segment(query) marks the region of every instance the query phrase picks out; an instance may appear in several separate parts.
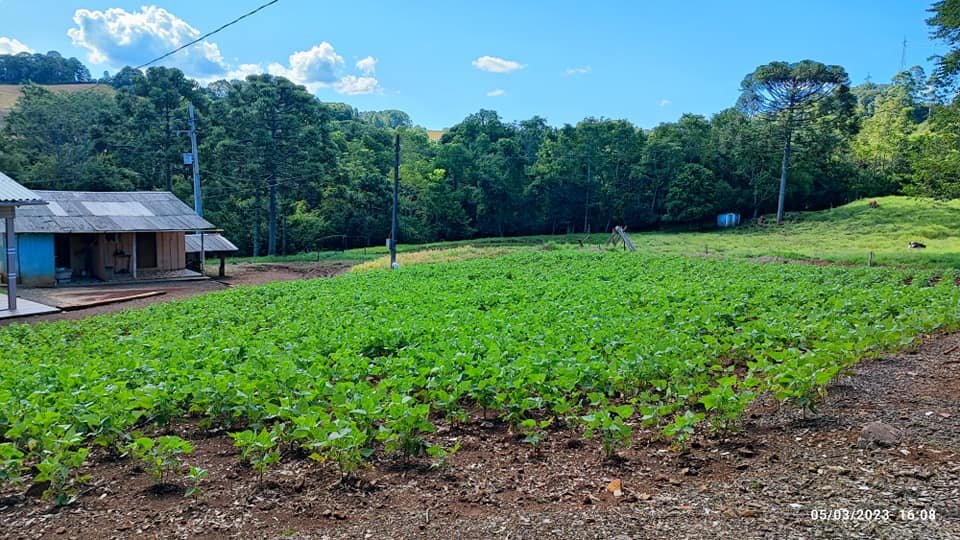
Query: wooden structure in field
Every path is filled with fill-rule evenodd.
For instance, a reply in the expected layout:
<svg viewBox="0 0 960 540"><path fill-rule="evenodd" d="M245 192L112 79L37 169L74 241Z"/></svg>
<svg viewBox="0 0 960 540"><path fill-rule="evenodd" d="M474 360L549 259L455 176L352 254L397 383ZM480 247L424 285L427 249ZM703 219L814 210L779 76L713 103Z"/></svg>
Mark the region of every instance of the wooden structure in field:
<svg viewBox="0 0 960 540"><path fill-rule="evenodd" d="M610 236L605 244L608 245L612 245L615 247L622 242L625 249L635 253L636 249L624 227L619 226L615 226Z"/></svg>
<svg viewBox="0 0 960 540"><path fill-rule="evenodd" d="M186 277L185 233L213 230L214 226L195 214L193 210L169 192L92 192L36 191L37 195L46 202L46 206L25 208L16 215L15 223L20 249L19 259L21 283L32 286L53 286L60 282L80 280L123 281L164 277Z"/></svg>

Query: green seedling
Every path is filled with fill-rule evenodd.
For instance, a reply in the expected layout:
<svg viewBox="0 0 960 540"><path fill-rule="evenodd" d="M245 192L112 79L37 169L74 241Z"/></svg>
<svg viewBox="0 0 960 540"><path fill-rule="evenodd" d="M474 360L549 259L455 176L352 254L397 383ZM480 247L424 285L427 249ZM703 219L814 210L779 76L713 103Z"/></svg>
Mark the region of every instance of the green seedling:
<svg viewBox="0 0 960 540"><path fill-rule="evenodd" d="M258 431L248 430L236 433L229 433L235 442L233 445L241 449L241 459L247 461L258 474L258 487L262 487L264 476L268 468L279 461L280 455L277 448L280 437L275 430L262 429Z"/></svg>
<svg viewBox="0 0 960 540"><path fill-rule="evenodd" d="M191 454L194 449L188 442L177 436L162 436L155 439L147 437L138 437L128 446L128 450L131 455L145 465L156 485L164 485L170 473L177 471L181 468L181 456Z"/></svg>

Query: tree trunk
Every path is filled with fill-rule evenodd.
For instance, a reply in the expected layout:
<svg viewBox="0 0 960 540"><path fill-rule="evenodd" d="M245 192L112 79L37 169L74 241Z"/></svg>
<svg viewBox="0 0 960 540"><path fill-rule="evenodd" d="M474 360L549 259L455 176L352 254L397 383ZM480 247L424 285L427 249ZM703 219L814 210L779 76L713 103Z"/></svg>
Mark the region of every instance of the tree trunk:
<svg viewBox="0 0 960 540"><path fill-rule="evenodd" d="M256 257L259 256L259 240L261 225L261 203L260 188L258 185L255 190L254 211L254 223L252 247L252 256Z"/></svg>
<svg viewBox="0 0 960 540"><path fill-rule="evenodd" d="M275 176L272 174L268 180L269 188L269 195L268 218L269 223L268 236L268 255L272 256L276 255L277 247L277 185Z"/></svg>
<svg viewBox="0 0 960 540"><path fill-rule="evenodd" d="M792 115L788 113L786 124L786 134L784 146L778 199L777 220L777 225L782 224L784 216L785 196L791 148L792 132L791 117Z"/></svg>

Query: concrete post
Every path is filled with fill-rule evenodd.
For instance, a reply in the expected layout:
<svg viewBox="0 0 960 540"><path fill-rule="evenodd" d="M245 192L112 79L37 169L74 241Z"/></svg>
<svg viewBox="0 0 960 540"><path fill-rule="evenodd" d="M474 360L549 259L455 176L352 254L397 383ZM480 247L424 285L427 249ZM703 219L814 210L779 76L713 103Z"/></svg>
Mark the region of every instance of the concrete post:
<svg viewBox="0 0 960 540"><path fill-rule="evenodd" d="M15 312L17 308L17 276L18 272L17 263L17 250L16 235L14 227L14 217L11 215L5 217L6 251L6 265L8 285L8 289L7 293L8 299L8 309Z"/></svg>

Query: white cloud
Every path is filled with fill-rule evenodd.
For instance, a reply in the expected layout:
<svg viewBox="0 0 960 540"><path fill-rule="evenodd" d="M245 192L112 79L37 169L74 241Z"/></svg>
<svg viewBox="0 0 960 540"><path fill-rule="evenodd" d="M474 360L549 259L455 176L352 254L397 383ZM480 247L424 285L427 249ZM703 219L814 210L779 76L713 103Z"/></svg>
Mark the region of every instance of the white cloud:
<svg viewBox="0 0 960 540"><path fill-rule="evenodd" d="M378 60L372 56L368 56L356 62L356 68L361 72L367 75L373 75L375 71Z"/></svg>
<svg viewBox="0 0 960 540"><path fill-rule="evenodd" d="M487 92L486 95L489 97L495 97L504 95L506 93L505 90L499 88Z"/></svg>
<svg viewBox="0 0 960 540"><path fill-rule="evenodd" d="M15 39L6 37L0 36L0 54L5 54L14 55L23 52L33 52L27 45Z"/></svg>
<svg viewBox="0 0 960 540"><path fill-rule="evenodd" d="M308 50L295 52L289 58L288 65L277 63L271 63L266 70L270 74L284 77L297 84L303 85L312 92L316 93L319 89L331 87L339 93L349 95L371 94L379 91L379 82L373 75L377 61L374 57L369 56L357 62L355 67L366 75L342 75L344 60L327 41ZM251 68L260 66L246 65Z"/></svg>
<svg viewBox="0 0 960 540"><path fill-rule="evenodd" d="M672 103L670 100L666 99L662 99L659 103L660 107L666 107L672 104Z"/></svg>
<svg viewBox="0 0 960 540"><path fill-rule="evenodd" d="M89 61L96 64L105 64L115 67L130 65L136 66L160 56L199 37L200 31L161 7L143 6L140 11L128 12L121 8L111 8L101 11L77 9L72 20L78 27L70 28L67 33L75 45L85 48L89 51ZM201 42L171 56L168 61L193 76L202 77L227 72L227 67L217 45L211 42Z"/></svg>
<svg viewBox="0 0 960 540"><path fill-rule="evenodd" d="M333 84L333 88L339 93L349 95L371 94L377 91L379 86L379 82L375 77L347 75L338 80Z"/></svg>
<svg viewBox="0 0 960 540"><path fill-rule="evenodd" d="M565 70L563 74L564 76L583 75L587 74L591 72L591 66L584 66L582 67L572 67Z"/></svg>
<svg viewBox="0 0 960 540"><path fill-rule="evenodd" d="M336 81L338 72L344 64L344 58L337 54L331 44L325 41L306 51L297 51L290 55L288 67L278 63L271 63L268 67L268 73L285 77L298 84L302 84L313 90L321 86L327 85Z"/></svg>
<svg viewBox="0 0 960 540"><path fill-rule="evenodd" d="M258 75L266 72L260 64L240 64L237 68L230 70L224 78L229 81L236 80L245 80L248 75Z"/></svg>
<svg viewBox="0 0 960 540"><path fill-rule="evenodd" d="M526 67L518 62L501 58L486 55L478 58L472 62L472 66L484 71L499 73L509 73Z"/></svg>

